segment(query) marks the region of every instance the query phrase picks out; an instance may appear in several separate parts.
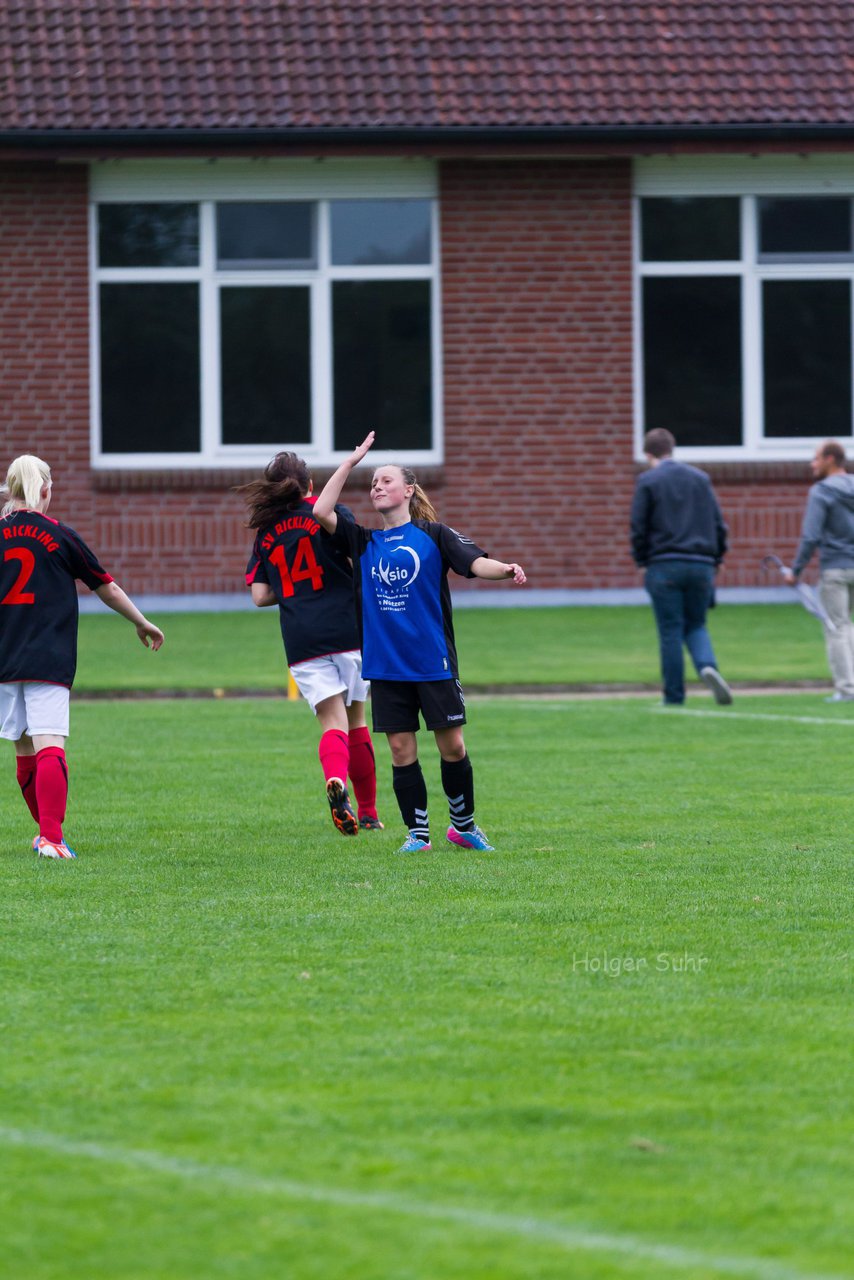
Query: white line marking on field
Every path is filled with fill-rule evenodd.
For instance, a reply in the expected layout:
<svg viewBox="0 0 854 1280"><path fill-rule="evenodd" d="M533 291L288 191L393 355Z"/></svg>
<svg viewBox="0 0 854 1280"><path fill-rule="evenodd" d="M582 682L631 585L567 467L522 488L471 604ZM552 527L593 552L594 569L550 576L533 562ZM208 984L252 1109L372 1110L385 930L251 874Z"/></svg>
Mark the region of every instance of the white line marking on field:
<svg viewBox="0 0 854 1280"><path fill-rule="evenodd" d="M598 1232L528 1216L519 1216L410 1199L390 1193L351 1190L255 1174L238 1167L206 1164L153 1151L121 1148L88 1141L78 1141L59 1135L0 1126L0 1142L8 1147L49 1152L61 1156L113 1164L206 1185L216 1183L239 1192L369 1210L430 1221L445 1221L487 1233L518 1237L562 1248L569 1252L586 1251L655 1261L677 1270L704 1268L725 1275L749 1277L755 1280L843 1280L844 1277L801 1271L767 1259L718 1255L674 1245L658 1244L627 1235Z"/></svg>
<svg viewBox="0 0 854 1280"><path fill-rule="evenodd" d="M679 718L687 716L758 721L775 721L833 726L854 727L854 719L847 719L813 716L800 716L784 714L723 711L680 708L677 712L669 708L657 706L649 709L654 713Z"/></svg>

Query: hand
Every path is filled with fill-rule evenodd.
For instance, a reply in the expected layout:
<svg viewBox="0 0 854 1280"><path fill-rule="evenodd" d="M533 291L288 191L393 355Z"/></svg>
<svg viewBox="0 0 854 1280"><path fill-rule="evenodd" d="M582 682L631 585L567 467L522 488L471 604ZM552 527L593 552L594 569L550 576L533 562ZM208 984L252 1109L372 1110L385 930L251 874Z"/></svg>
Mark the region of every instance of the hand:
<svg viewBox="0 0 854 1280"><path fill-rule="evenodd" d="M371 431L360 445L355 448L350 458L350 465L354 467L366 456L373 444L375 439L375 432Z"/></svg>
<svg viewBox="0 0 854 1280"><path fill-rule="evenodd" d="M796 577L791 568L783 567L780 571L784 582L790 587L794 587L796 584Z"/></svg>
<svg viewBox="0 0 854 1280"><path fill-rule="evenodd" d="M137 624L136 629L137 634L141 642L148 648L150 640L152 650L157 651L162 645L164 641L164 636L161 630L145 618L141 623Z"/></svg>
<svg viewBox="0 0 854 1280"><path fill-rule="evenodd" d="M512 578L515 583L519 585L524 585L527 581L527 577L520 565L514 563L504 565L505 573L507 578Z"/></svg>

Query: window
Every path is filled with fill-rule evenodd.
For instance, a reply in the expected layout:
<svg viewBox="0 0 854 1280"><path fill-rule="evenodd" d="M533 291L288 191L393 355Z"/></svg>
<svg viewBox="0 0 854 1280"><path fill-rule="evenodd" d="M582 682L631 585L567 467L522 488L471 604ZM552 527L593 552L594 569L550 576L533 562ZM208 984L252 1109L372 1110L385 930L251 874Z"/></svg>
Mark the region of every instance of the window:
<svg viewBox="0 0 854 1280"><path fill-rule="evenodd" d="M314 464L333 463L375 428L380 448L421 461L438 459L436 374L438 311L433 199L409 197L273 199L259 198L95 200L93 217L95 332L94 454L96 466L255 465L280 448L295 448Z"/></svg>
<svg viewBox="0 0 854 1280"><path fill-rule="evenodd" d="M643 300L645 420L672 431L682 446L740 443L742 426L740 279L729 276L696 277L684 276L672 278L653 278L644 282Z"/></svg>
<svg viewBox="0 0 854 1280"><path fill-rule="evenodd" d="M398 451L415 449L428 431L432 415L430 368L430 284L426 281L391 281L387 282L343 281L333 284L335 448L343 451L362 439L372 428L388 446Z"/></svg>
<svg viewBox="0 0 854 1280"><path fill-rule="evenodd" d="M854 196L788 193L754 195L642 195L638 202L639 300L638 437L653 427L668 427L681 445L699 456L801 457L814 450L816 439L852 437L854 408L854 366L851 292L854 285Z"/></svg>
<svg viewBox="0 0 854 1280"><path fill-rule="evenodd" d="M102 284L100 306L102 369L101 395L104 450L118 452L154 450L165 454L199 449L199 314L197 286L183 283Z"/></svg>

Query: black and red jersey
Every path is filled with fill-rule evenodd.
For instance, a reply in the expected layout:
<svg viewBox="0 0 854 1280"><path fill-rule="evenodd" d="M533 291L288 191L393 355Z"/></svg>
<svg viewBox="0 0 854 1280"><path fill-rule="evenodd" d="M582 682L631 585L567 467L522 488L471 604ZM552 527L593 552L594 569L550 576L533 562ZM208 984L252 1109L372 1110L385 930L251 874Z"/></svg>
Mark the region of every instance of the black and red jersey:
<svg viewBox="0 0 854 1280"><path fill-rule="evenodd" d="M279 602L281 628L288 664L294 665L317 657L359 649L351 564L344 550L338 549L313 515L315 497L311 496L258 532L246 570L247 585L257 582L268 583ZM335 508L352 520L352 515L345 507Z"/></svg>
<svg viewBox="0 0 854 1280"><path fill-rule="evenodd" d="M78 615L77 578L93 590L113 580L83 540L70 528L40 512L20 509L0 519L0 682L39 681L71 687L76 672Z"/></svg>

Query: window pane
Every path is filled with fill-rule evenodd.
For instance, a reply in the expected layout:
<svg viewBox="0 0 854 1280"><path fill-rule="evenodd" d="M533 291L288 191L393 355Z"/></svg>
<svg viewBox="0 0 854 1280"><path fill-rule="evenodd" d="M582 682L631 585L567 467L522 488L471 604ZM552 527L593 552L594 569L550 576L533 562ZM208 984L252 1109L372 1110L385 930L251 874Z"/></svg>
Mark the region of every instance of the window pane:
<svg viewBox="0 0 854 1280"><path fill-rule="evenodd" d="M198 266L198 208L197 204L162 203L158 204L103 204L98 207L98 231L99 263L100 267Z"/></svg>
<svg viewBox="0 0 854 1280"><path fill-rule="evenodd" d="M331 202L332 233L332 261L334 265L430 264L431 258L431 202L427 200L405 199L389 200L345 200Z"/></svg>
<svg viewBox="0 0 854 1280"><path fill-rule="evenodd" d="M232 269L298 267L313 266L315 261L314 236L314 204L306 202L221 203L217 205L217 246L218 266Z"/></svg>
<svg viewBox="0 0 854 1280"><path fill-rule="evenodd" d="M848 281L766 281L763 285L763 357L766 437L809 437L850 436L852 428L851 290Z"/></svg>
<svg viewBox="0 0 854 1280"><path fill-rule="evenodd" d="M740 240L740 201L736 197L677 197L673 198L647 198L641 200L641 224L642 256L645 261L706 261L739 259L741 255Z"/></svg>
<svg viewBox="0 0 854 1280"><path fill-rule="evenodd" d="M106 453L199 451L200 444L199 288L195 283L145 284L133 283L100 285L101 400L102 446Z"/></svg>
<svg viewBox="0 0 854 1280"><path fill-rule="evenodd" d="M850 199L835 197L831 198L759 198L759 232L760 254L845 254L851 251L851 218Z"/></svg>
<svg viewBox="0 0 854 1280"><path fill-rule="evenodd" d="M225 444L277 444L310 442L311 434L309 288L258 287L223 288L220 292L222 397L222 439Z"/></svg>
<svg viewBox="0 0 854 1280"><path fill-rule="evenodd" d="M432 441L431 346L430 331L431 293L429 281L337 282L333 285L334 434L335 449L350 450L372 429L376 430L381 449L428 449Z"/></svg>
<svg viewBox="0 0 854 1280"><path fill-rule="evenodd" d="M645 430L661 427L669 429L681 446L742 444L740 279L731 277L681 277L677 278L647 278L643 283L643 315Z"/></svg>

